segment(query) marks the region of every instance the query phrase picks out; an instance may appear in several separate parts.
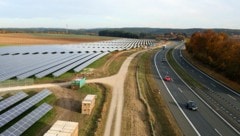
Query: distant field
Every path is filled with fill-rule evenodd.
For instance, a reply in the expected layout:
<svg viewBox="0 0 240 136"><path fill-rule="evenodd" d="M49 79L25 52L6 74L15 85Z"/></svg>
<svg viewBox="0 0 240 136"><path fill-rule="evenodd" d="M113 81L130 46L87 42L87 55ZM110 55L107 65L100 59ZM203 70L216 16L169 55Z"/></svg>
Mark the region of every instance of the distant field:
<svg viewBox="0 0 240 136"><path fill-rule="evenodd" d="M47 44L63 44L74 43L89 42L100 41L107 40L111 40L115 38L109 37L83 35L65 34L53 34L35 33L31 34L25 33L11 33L9 34L0 34L0 46L13 45L22 45Z"/></svg>

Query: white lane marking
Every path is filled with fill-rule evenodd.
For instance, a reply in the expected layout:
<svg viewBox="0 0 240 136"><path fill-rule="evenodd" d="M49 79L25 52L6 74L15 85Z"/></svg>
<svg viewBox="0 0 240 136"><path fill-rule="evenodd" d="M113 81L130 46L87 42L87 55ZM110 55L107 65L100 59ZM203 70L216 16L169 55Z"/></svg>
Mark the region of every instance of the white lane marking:
<svg viewBox="0 0 240 136"><path fill-rule="evenodd" d="M175 103L180 111L181 111L183 115L186 119L188 122L192 127L198 136L201 136L197 129L195 127L187 116L179 105L176 100L173 96L172 94L163 80L161 80L163 83L168 92ZM157 54L159 54L160 51L156 53L154 57L154 64L158 74L161 79L162 79L162 77L158 69L156 62L156 58Z"/></svg>
<svg viewBox="0 0 240 136"><path fill-rule="evenodd" d="M178 88L178 90L182 93L184 92L180 89L182 88Z"/></svg>
<svg viewBox="0 0 240 136"><path fill-rule="evenodd" d="M200 78L204 78L203 77L199 75Z"/></svg>
<svg viewBox="0 0 240 136"><path fill-rule="evenodd" d="M217 86L212 83L210 84L214 87L215 87Z"/></svg>
<svg viewBox="0 0 240 136"><path fill-rule="evenodd" d="M224 87L225 88L238 96L240 96L240 94L234 91L223 83L223 82L215 80L214 78L208 75L194 66L190 63L183 57L183 60L187 63L193 68L201 73L209 78L214 81L218 84ZM181 50L180 53L182 54Z"/></svg>
<svg viewBox="0 0 240 136"><path fill-rule="evenodd" d="M174 72L179 78L192 92L206 105L220 118L230 127L238 134L240 135L240 132L234 127L226 120L217 112L204 100L191 88L188 84L184 81L183 80L176 72L171 66L172 65L169 65ZM224 86L224 87L228 89L232 92L238 95L239 97L240 95L240 94L237 93L232 91L230 88L228 88L219 82L215 80L209 76L200 71L200 72L207 76L219 84ZM199 71L198 69L197 69L189 63L187 64L189 64L197 70ZM185 61L187 62L186 59ZM240 123L240 120L239 121Z"/></svg>
<svg viewBox="0 0 240 136"><path fill-rule="evenodd" d="M227 94L228 96L235 100L237 99L235 98L229 94Z"/></svg>
<svg viewBox="0 0 240 136"><path fill-rule="evenodd" d="M221 136L223 135L215 128L214 130Z"/></svg>

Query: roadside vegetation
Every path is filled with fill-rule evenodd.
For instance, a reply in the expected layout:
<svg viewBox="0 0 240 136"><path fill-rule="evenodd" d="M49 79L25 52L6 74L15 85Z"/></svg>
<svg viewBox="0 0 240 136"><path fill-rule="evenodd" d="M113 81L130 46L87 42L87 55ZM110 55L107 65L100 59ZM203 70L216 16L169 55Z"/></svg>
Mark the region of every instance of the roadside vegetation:
<svg viewBox="0 0 240 136"><path fill-rule="evenodd" d="M239 54L240 48L240 43L239 41L235 39L231 39L227 34L223 33L217 33L213 31L209 30L207 31L201 32L197 32L192 35L190 40L186 43L186 49L189 54L194 58L201 62L201 63L210 67L210 68L232 80L237 82L240 83L240 53Z"/></svg>
<svg viewBox="0 0 240 136"><path fill-rule="evenodd" d="M172 53L173 51L173 49L170 49L167 53L167 59L169 63L178 74L184 81L188 83L189 86L194 89L195 88L202 88L202 85L200 84L195 80L181 67L180 66L175 60L173 57Z"/></svg>
<svg viewBox="0 0 240 136"><path fill-rule="evenodd" d="M149 106L150 106L149 119L151 119L152 124L154 129L152 133L156 135L156 136L161 135L182 135L182 133L175 120L167 106L163 99L159 93L159 88L154 78L153 68L149 66L151 66L152 59L154 54L158 50L154 50L156 51L147 52L142 55L141 60L140 58L138 62L139 72L139 81L142 86L141 87L143 97L145 98Z"/></svg>

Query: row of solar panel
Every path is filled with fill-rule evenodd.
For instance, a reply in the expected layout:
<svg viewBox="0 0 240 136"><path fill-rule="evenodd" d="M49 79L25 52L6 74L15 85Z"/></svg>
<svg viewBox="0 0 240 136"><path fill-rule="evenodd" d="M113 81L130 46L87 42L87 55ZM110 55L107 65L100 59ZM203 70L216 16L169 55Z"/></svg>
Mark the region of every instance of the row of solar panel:
<svg viewBox="0 0 240 136"><path fill-rule="evenodd" d="M76 50L71 50L70 46L71 47L77 47L82 49L79 51L86 51L86 49L91 51L92 50L95 48L101 49L103 51L109 51L119 49L119 50L126 49L125 45L129 43L133 45L139 45L134 47L139 47L142 45L149 45L155 41L151 40L141 40L137 39L133 40L129 39L118 39L120 40L115 40L103 42L88 43L74 44L49 46L45 45L46 46L37 45L30 48L28 47L30 46L24 46L18 47L20 46L13 46L1 48L0 53L1 56L8 55L17 55L40 54L45 54L50 53L55 54L59 52L63 54L68 52L71 53L72 53Z"/></svg>
<svg viewBox="0 0 240 136"><path fill-rule="evenodd" d="M50 59L48 55L48 59L41 59L41 57L38 57L33 60L34 57L27 59L27 56L22 62L19 66L15 63L13 62L11 67L9 63L9 65L2 69L1 70L0 81L4 81L5 80L13 77L17 77L19 79L24 79L30 76L34 75L38 78L41 78L49 74L53 73L53 76L57 77L73 68L78 67L89 61L96 60L93 58L100 58L97 56L103 56L100 54L108 54L106 53L90 53L88 54L76 54L65 56L61 56L51 59ZM20 60L22 59L18 58L16 58ZM37 62L39 63L34 63Z"/></svg>
<svg viewBox="0 0 240 136"><path fill-rule="evenodd" d="M26 93L22 92L19 92L14 95L1 101L0 102L0 112L1 112L11 106L23 99L27 97L28 95Z"/></svg>
<svg viewBox="0 0 240 136"><path fill-rule="evenodd" d="M45 89L31 97L17 105L11 108L5 112L0 115L0 127L4 126L5 125L23 113L38 103L45 98L51 94L51 92L49 90ZM10 104L13 102L9 102ZM19 96L19 95L20 94L16 95ZM10 101L9 98L8 101ZM18 99L20 98L15 98ZM17 101L16 99L15 101Z"/></svg>
<svg viewBox="0 0 240 136"><path fill-rule="evenodd" d="M4 56L0 57L0 62L4 62L0 64L0 82L11 78L17 77L17 79L24 79L31 76L34 76L38 78L41 78L50 74L51 74L55 77L57 77L68 71L72 69L76 72L80 69L82 69L90 64L89 62L92 62L98 59L95 58L101 58L98 56L104 56L100 54L105 54L105 55L109 52L94 52L92 53L82 53L60 54L55 55L51 54L44 54L32 55L31 57L23 55L19 56ZM133 48L135 47L134 43L122 42L117 43L125 48ZM79 50L75 48L82 48L82 46L78 46L74 45L75 46L59 46L61 47L56 46L55 48L63 48L74 50ZM54 49L51 45L50 49ZM27 48L32 48L32 46ZM41 46L45 48L47 47L43 46ZM120 41L124 41L122 40L117 40Z"/></svg>
<svg viewBox="0 0 240 136"><path fill-rule="evenodd" d="M9 128L2 133L1 132L0 136L20 136L22 134L35 123L40 119L48 112L52 109L52 106L49 105L45 103L41 105L30 113L28 114L23 118L17 122Z"/></svg>

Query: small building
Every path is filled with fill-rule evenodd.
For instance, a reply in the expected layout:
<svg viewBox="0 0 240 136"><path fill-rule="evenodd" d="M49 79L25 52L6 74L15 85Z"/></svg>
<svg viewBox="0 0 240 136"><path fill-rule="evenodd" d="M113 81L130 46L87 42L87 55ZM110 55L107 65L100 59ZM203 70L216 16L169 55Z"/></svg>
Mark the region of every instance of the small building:
<svg viewBox="0 0 240 136"><path fill-rule="evenodd" d="M78 122L65 121L57 120L54 124L44 135L45 136L78 136Z"/></svg>
<svg viewBox="0 0 240 136"><path fill-rule="evenodd" d="M71 88L74 89L78 89L85 85L86 81L86 78L84 77L80 78L78 78L74 80L71 84Z"/></svg>
<svg viewBox="0 0 240 136"><path fill-rule="evenodd" d="M95 105L95 103L96 95L87 95L82 102L82 114L86 114L90 115Z"/></svg>

